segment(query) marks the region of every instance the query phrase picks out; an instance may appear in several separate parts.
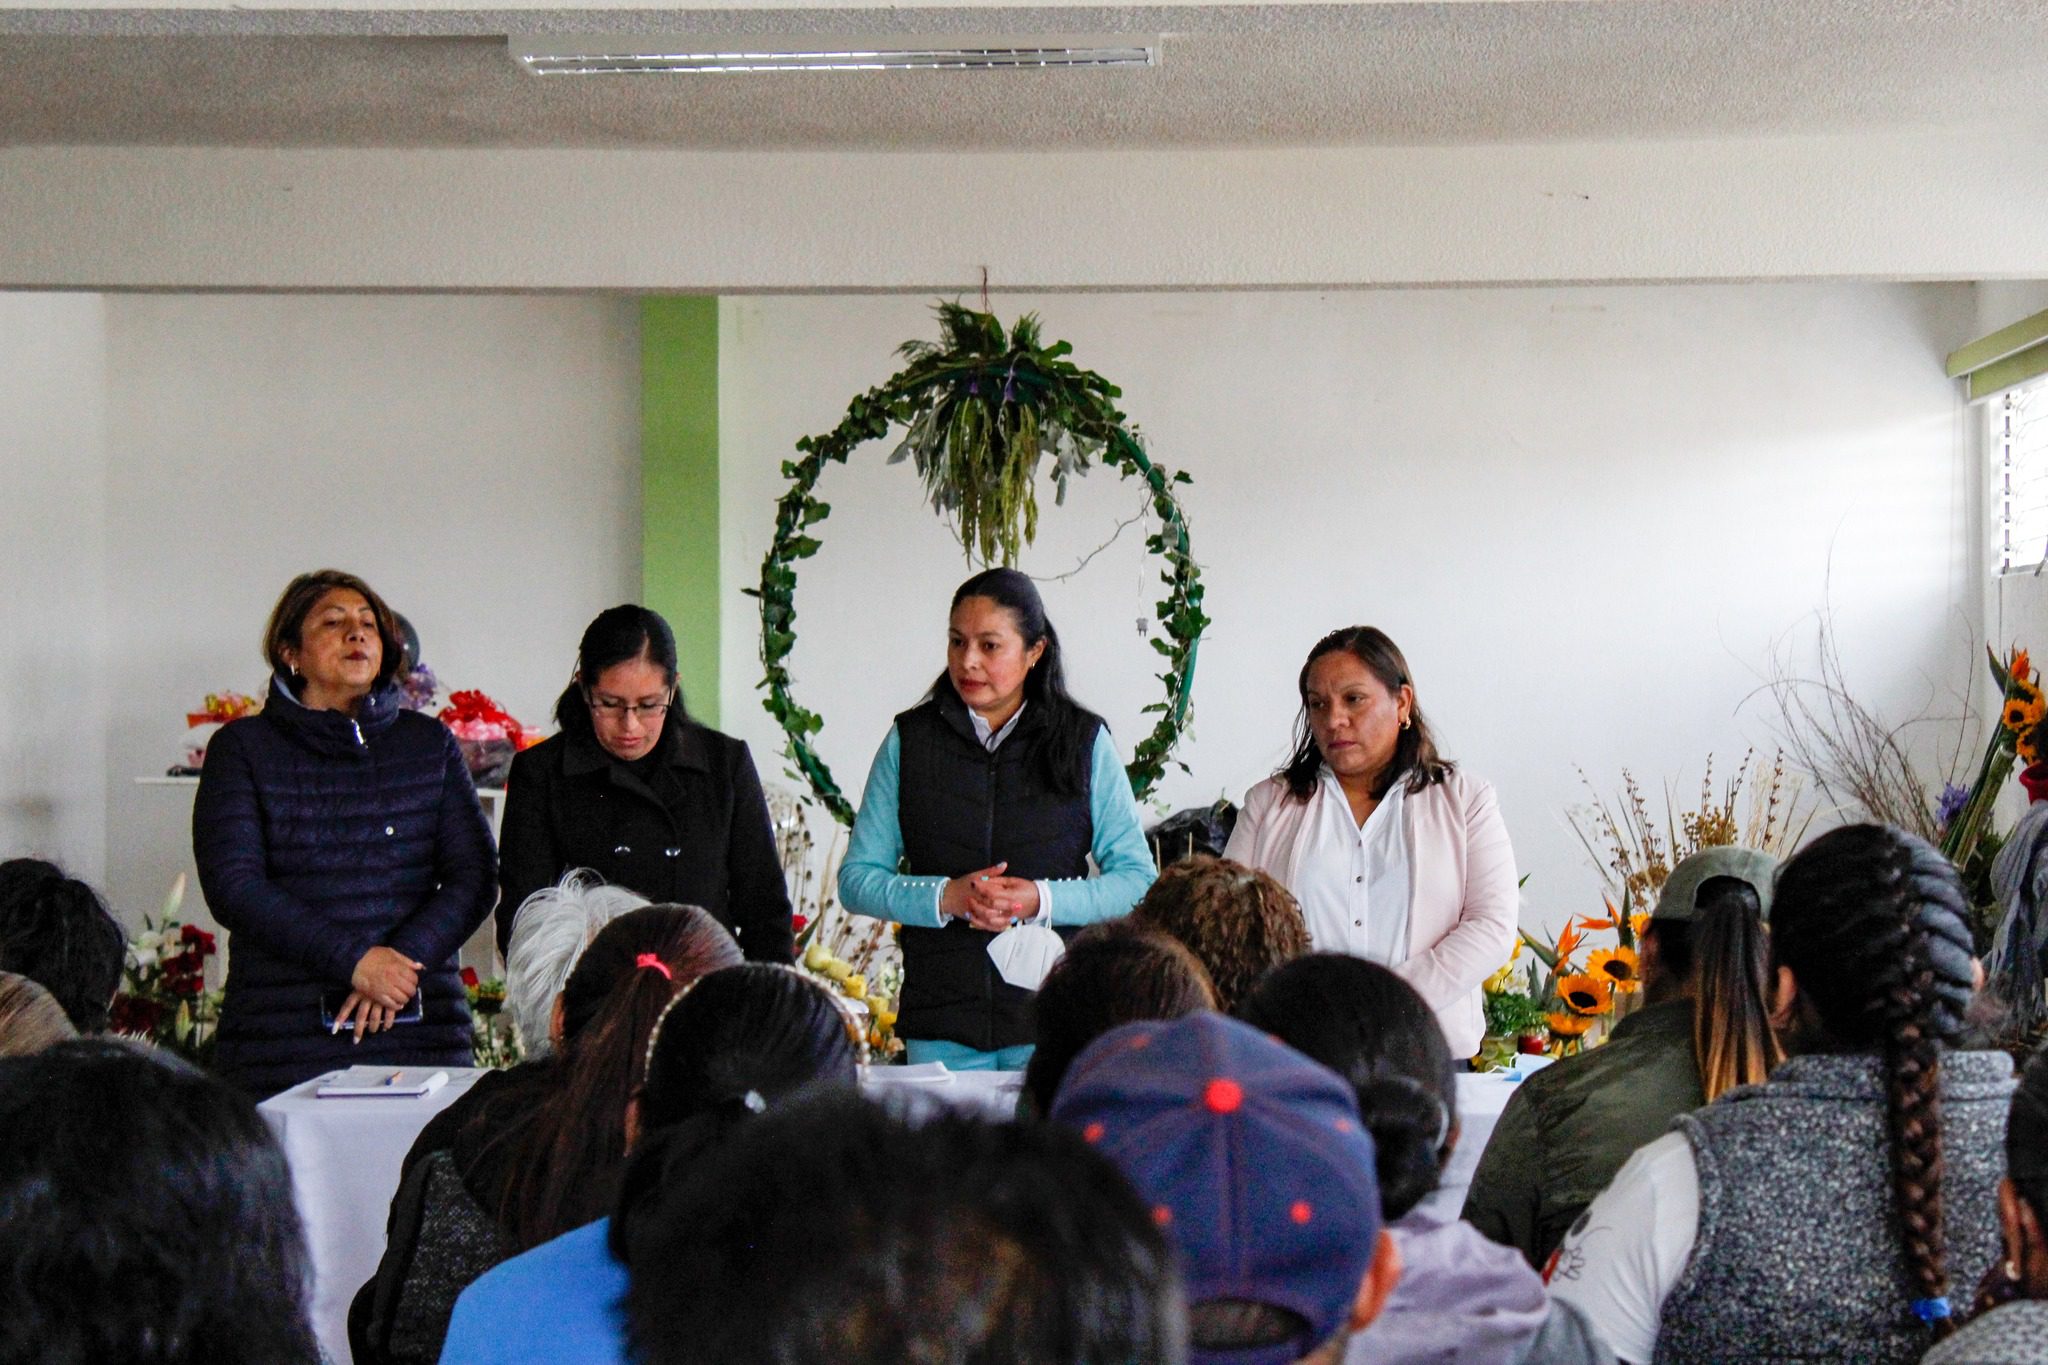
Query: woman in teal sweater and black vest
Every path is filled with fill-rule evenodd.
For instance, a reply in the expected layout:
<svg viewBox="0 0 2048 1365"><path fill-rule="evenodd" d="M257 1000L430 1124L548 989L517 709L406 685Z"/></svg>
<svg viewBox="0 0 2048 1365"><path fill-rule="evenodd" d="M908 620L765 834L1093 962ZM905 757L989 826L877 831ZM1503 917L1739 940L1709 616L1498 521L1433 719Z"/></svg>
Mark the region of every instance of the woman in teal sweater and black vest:
<svg viewBox="0 0 2048 1365"><path fill-rule="evenodd" d="M1066 693L1058 639L1034 584L1014 569L978 573L954 593L949 620L947 667L922 703L899 715L873 763L839 881L839 894L849 910L900 923L905 972L898 1026L912 1063L938 1061L954 1069L1022 1069L1031 1053L1030 989L1005 981L989 951L999 935L1017 924L1039 924L1062 934L1127 913L1156 876L1134 795L1104 722Z"/></svg>

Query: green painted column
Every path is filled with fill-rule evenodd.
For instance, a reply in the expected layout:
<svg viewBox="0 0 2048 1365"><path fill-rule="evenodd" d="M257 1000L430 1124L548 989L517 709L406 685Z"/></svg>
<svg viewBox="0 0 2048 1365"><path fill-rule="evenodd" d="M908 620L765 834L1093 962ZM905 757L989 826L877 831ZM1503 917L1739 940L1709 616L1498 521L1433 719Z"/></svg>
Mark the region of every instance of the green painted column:
<svg viewBox="0 0 2048 1365"><path fill-rule="evenodd" d="M719 724L720 594L719 426L719 301L716 296L653 297L642 301L642 602L665 616L677 635L680 682L692 716L712 726Z"/></svg>

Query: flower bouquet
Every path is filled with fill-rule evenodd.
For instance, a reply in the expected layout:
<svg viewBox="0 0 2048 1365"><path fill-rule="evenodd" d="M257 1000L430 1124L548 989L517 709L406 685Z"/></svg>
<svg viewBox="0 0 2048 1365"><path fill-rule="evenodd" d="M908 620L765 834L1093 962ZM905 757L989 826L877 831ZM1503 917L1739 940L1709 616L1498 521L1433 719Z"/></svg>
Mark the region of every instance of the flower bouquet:
<svg viewBox="0 0 2048 1365"><path fill-rule="evenodd" d="M457 738L473 781L480 787L503 787L515 753L540 741L539 732L521 725L485 693L475 690L455 691L437 716Z"/></svg>
<svg viewBox="0 0 2048 1365"><path fill-rule="evenodd" d="M481 979L475 969L465 966L459 971L471 1009L474 1065L491 1069L506 1069L523 1060L524 1052L509 1018L503 1014L507 988L502 978Z"/></svg>
<svg viewBox="0 0 2048 1365"><path fill-rule="evenodd" d="M110 1027L115 1033L148 1041L205 1067L214 1055L224 991L205 988L205 959L217 953L214 935L178 919L187 880L181 872L174 882L158 921L144 917L143 931L130 941L123 967L121 985L113 1002Z"/></svg>
<svg viewBox="0 0 2048 1365"><path fill-rule="evenodd" d="M867 1023L865 1042L873 1059L885 1061L900 1055L905 1047L894 1031L903 966L891 925L851 914L835 900L836 874L845 831L833 820L831 841L820 855L810 831L810 803L778 786L768 791L767 798L779 856L793 909L792 928L796 941L799 969L834 991Z"/></svg>
<svg viewBox="0 0 2048 1365"><path fill-rule="evenodd" d="M212 736L227 722L260 712L261 700L233 691L206 694L199 710L186 713L187 730L184 736L181 751L181 768L173 770L174 774L197 772L203 765L205 753Z"/></svg>

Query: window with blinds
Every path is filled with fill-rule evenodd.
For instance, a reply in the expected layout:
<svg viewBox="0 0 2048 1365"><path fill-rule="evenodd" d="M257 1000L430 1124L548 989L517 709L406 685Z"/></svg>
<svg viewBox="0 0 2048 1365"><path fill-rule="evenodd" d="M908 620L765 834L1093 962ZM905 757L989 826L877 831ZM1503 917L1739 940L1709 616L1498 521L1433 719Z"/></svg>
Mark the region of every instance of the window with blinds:
<svg viewBox="0 0 2048 1365"><path fill-rule="evenodd" d="M2022 384L1993 399L1990 405L1995 466L1996 510L2000 527L2000 573L2033 572L2048 558L2048 377Z"/></svg>

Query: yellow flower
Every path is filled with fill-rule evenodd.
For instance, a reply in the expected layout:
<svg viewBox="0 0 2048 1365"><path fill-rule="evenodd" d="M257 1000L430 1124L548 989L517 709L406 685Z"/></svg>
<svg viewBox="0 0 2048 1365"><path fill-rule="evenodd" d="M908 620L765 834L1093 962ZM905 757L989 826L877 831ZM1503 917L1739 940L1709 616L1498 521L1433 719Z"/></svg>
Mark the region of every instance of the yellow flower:
<svg viewBox="0 0 2048 1365"><path fill-rule="evenodd" d="M1630 918L1631 927L1635 937L1640 940L1649 925L1651 917L1649 912L1634 912Z"/></svg>
<svg viewBox="0 0 2048 1365"><path fill-rule="evenodd" d="M2031 698L2017 696L2007 700L2002 711L2001 719L2005 728L2017 733L2024 732L2040 722L2048 711L2048 706L2037 690Z"/></svg>
<svg viewBox="0 0 2048 1365"><path fill-rule="evenodd" d="M1561 1013L1549 1013L1546 1017L1550 1030L1555 1034L1562 1037L1576 1037L1584 1034L1592 1027L1593 1019Z"/></svg>
<svg viewBox="0 0 2048 1365"><path fill-rule="evenodd" d="M1561 978L1557 987L1559 997L1573 1013L1584 1015L1601 1015L1611 1012L1614 1004L1612 987L1606 978L1590 974L1578 974Z"/></svg>
<svg viewBox="0 0 2048 1365"><path fill-rule="evenodd" d="M1593 952L1589 960L1588 972L1595 977L1606 979L1613 988L1626 993L1634 993L1640 986L1638 957L1633 949L1619 945L1614 949Z"/></svg>

